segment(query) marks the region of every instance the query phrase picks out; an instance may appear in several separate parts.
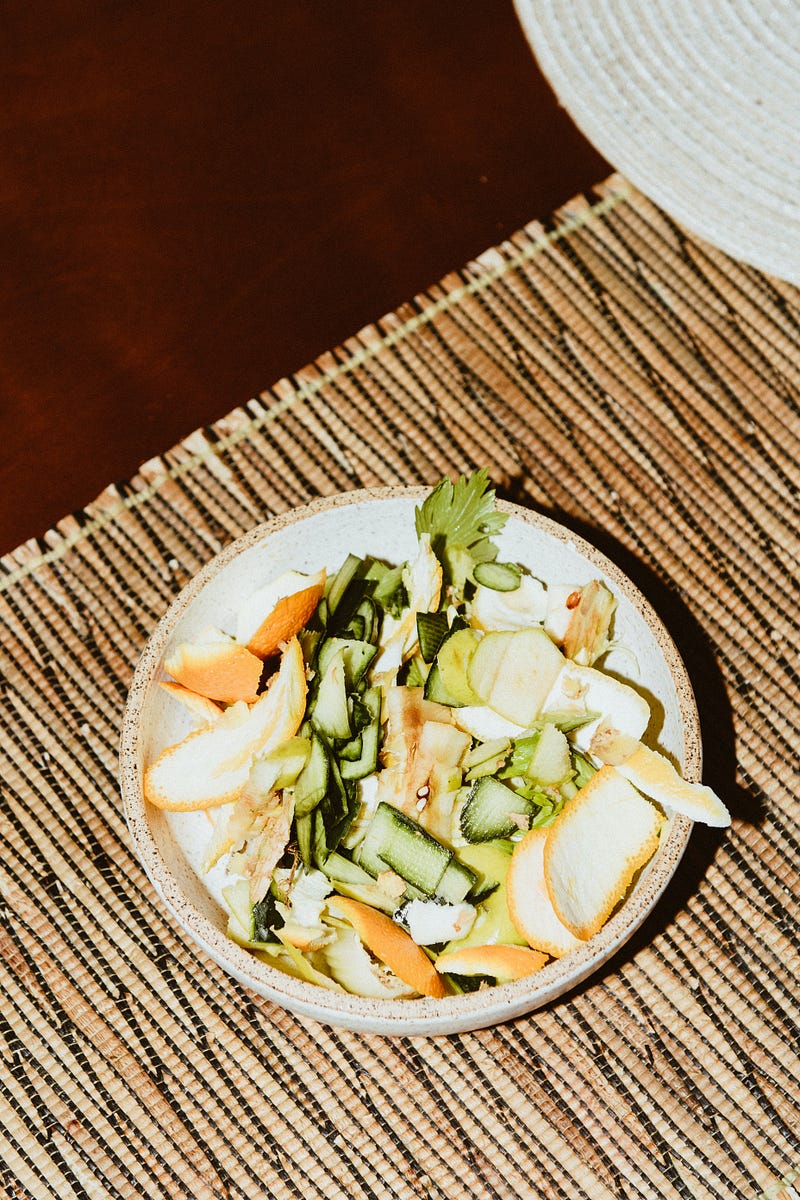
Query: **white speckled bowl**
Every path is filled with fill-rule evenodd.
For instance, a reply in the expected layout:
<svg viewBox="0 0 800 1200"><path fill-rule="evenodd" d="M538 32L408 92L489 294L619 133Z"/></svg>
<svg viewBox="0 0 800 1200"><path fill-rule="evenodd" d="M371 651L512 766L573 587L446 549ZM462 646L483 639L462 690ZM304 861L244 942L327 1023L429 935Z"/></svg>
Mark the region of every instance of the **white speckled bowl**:
<svg viewBox="0 0 800 1200"><path fill-rule="evenodd" d="M145 766L164 748L189 732L189 720L156 683L164 677L163 658L172 641L190 639L211 624L232 629L239 599L288 568L311 573L323 566L335 571L349 552L401 562L415 550L414 511L429 489L386 488L350 492L297 509L251 531L218 554L181 592L149 639L135 673L124 716L120 751L120 779L125 811L134 846L155 889L187 936L221 968L247 987L294 1012L349 1029L393 1035L448 1034L484 1027L536 1009L580 983L618 950L649 915L675 871L690 834L691 821L681 816L671 818L658 850L623 906L584 947L521 981L446 999L381 1001L339 994L295 979L262 962L225 937L226 918L211 881L201 879L194 871L211 829L206 813L172 814L151 808L143 799L141 782ZM701 749L697 712L688 675L672 641L647 601L621 571L593 547L553 521L519 507L500 502L509 519L500 538L502 559L519 561L545 582L584 583L602 577L618 598L615 635L633 655L614 651L605 664L645 692L655 715L646 739L672 755L692 782L700 779Z"/></svg>

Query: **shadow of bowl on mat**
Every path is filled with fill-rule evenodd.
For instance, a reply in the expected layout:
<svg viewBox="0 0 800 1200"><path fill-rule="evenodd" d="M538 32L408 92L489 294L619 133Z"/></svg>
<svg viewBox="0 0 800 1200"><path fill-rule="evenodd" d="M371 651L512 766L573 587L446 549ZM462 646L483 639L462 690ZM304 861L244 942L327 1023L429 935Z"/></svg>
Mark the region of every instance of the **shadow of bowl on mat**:
<svg viewBox="0 0 800 1200"><path fill-rule="evenodd" d="M604 530L559 509L533 505L513 485L509 488L497 487L497 494L503 499L543 513L595 546L629 577L656 611L674 642L686 666L698 708L703 750L703 781L719 795L735 820L757 826L764 818L764 807L757 795L742 788L736 780L736 749L732 712L725 681L716 660L710 638L678 593L644 562ZM668 927L698 889L728 831L695 823L681 862L655 908L625 944L588 979L538 1011L550 1010L613 974Z"/></svg>

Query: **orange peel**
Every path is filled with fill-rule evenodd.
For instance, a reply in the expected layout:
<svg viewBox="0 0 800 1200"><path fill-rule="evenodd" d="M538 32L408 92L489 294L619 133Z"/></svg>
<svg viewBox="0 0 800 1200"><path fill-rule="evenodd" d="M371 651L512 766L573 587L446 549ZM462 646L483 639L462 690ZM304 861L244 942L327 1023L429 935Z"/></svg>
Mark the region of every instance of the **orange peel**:
<svg viewBox="0 0 800 1200"><path fill-rule="evenodd" d="M164 659L164 669L178 684L211 700L231 704L241 701L254 704L258 697L258 689L263 669L263 662L244 646L232 640L195 643L180 643Z"/></svg>
<svg viewBox="0 0 800 1200"><path fill-rule="evenodd" d="M269 753L295 734L303 719L306 695L305 667L299 642L293 638L284 651L279 669L272 678L266 692L250 707L243 703L234 704L210 725L203 726L161 753L145 772L143 787L145 799L157 807L172 811L191 811L209 808L236 800L245 786L255 758Z"/></svg>
<svg viewBox="0 0 800 1200"><path fill-rule="evenodd" d="M351 898L338 895L329 899L328 906L333 915L342 915L354 928L366 947L392 970L397 977L420 994L435 998L443 998L447 993L445 986L436 968L422 948L414 942L410 935L385 914Z"/></svg>
<svg viewBox="0 0 800 1200"><path fill-rule="evenodd" d="M693 820L718 828L730 826L731 821L730 814L726 806L711 788L700 783L692 783L683 779L669 760L663 755L638 742L631 752L616 764L617 771L632 783L637 789L669 811L683 814Z"/></svg>
<svg viewBox="0 0 800 1200"><path fill-rule="evenodd" d="M217 719L225 711L219 705L206 696L191 690L174 681L160 681L159 686L168 694L177 700L191 716L204 723L208 723Z"/></svg>
<svg viewBox="0 0 800 1200"><path fill-rule="evenodd" d="M513 852L506 879L506 893L509 916L514 927L531 947L557 959L581 945L581 940L562 923L554 908L547 889L544 870L544 856L548 833L547 828L530 830L516 846Z"/></svg>
<svg viewBox="0 0 800 1200"><path fill-rule="evenodd" d="M437 971L445 973L470 976L483 975L494 977L499 983L515 981L541 969L547 963L547 955L532 948L494 943L485 945L460 948L440 955L436 962Z"/></svg>
<svg viewBox="0 0 800 1200"><path fill-rule="evenodd" d="M276 653L280 645L296 635L307 623L315 611L323 594L326 581L326 572L324 568L311 577L297 572L287 572L252 595L240 613L238 636L250 652L262 660Z"/></svg>
<svg viewBox="0 0 800 1200"><path fill-rule="evenodd" d="M611 766L602 766L567 804L549 828L544 848L544 873L548 894L558 918L577 938L588 939L599 930L626 894L636 872L648 862L657 848L663 815Z"/></svg>

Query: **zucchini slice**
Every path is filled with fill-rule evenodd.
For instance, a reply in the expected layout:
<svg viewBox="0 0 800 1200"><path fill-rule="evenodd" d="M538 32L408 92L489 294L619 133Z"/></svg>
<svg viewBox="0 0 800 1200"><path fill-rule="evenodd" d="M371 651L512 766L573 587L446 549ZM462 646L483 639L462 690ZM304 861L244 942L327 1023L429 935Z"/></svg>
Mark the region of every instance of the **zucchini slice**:
<svg viewBox="0 0 800 1200"><path fill-rule="evenodd" d="M319 647L317 658L317 669L323 678L328 668L338 651L342 652L345 674L345 685L348 690L353 690L361 681L376 653L376 648L371 642L356 638L328 637Z"/></svg>
<svg viewBox="0 0 800 1200"><path fill-rule="evenodd" d="M333 577L325 597L328 617L329 621L335 617L338 609L351 583L363 574L365 567L364 560L354 554L349 554L342 565Z"/></svg>
<svg viewBox="0 0 800 1200"><path fill-rule="evenodd" d="M477 780L466 799L460 814L460 823L463 836L470 842L479 842L508 837L521 829L520 822L513 818L529 818L537 808L534 803L491 776L484 776Z"/></svg>
<svg viewBox="0 0 800 1200"><path fill-rule="evenodd" d="M359 699L370 715L370 722L360 731L361 748L360 755L354 759L343 758L339 764L342 779L355 780L363 778L375 771L379 754L381 731L381 712L382 696L380 688L368 689Z"/></svg>
<svg viewBox="0 0 800 1200"><path fill-rule="evenodd" d="M417 630L421 657L425 663L429 664L433 662L449 633L449 624L446 612L418 612L416 616Z"/></svg>
<svg viewBox="0 0 800 1200"><path fill-rule="evenodd" d="M328 786L330 774L330 757L323 741L316 733L311 739L311 748L308 759L296 782L294 789L295 817L302 817L313 811L325 796Z"/></svg>
<svg viewBox="0 0 800 1200"><path fill-rule="evenodd" d="M381 802L378 806L358 851L358 864L375 877L388 868L392 870L408 883L428 897L433 896L449 864L453 859L453 852L433 838L417 823L389 804Z"/></svg>
<svg viewBox="0 0 800 1200"><path fill-rule="evenodd" d="M476 564L473 573L474 579L478 584L496 591L507 592L516 590L520 585L522 573L519 567L514 564L488 561Z"/></svg>

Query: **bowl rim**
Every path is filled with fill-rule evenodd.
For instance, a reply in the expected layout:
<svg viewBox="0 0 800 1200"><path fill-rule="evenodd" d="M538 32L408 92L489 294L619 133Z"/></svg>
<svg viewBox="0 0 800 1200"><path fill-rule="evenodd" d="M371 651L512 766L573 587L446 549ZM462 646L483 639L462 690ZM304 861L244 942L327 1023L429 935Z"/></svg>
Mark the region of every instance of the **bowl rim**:
<svg viewBox="0 0 800 1200"><path fill-rule="evenodd" d="M210 559L176 595L148 638L135 668L123 712L119 750L119 780L125 817L134 849L156 893L190 939L241 984L290 1011L345 1029L392 1035L427 1035L459 1032L485 1027L532 1012L576 987L619 950L649 916L673 876L686 847L694 822L680 814L673 814L657 852L633 894L593 937L577 950L521 980L443 999L368 999L345 992L333 991L280 972L231 940L190 902L176 877L170 869L150 829L147 803L143 798L138 756L140 719L144 705L161 666L164 650L177 621L207 584L239 556L286 527L335 508L396 499L423 500L430 492L430 486L361 488L317 499L278 515L236 538ZM615 563L585 538L543 513L498 498L498 510L571 547L612 581L645 621L663 654L675 691L683 728L683 775L690 782L701 780L702 756L698 710L687 669L664 623L641 591Z"/></svg>

